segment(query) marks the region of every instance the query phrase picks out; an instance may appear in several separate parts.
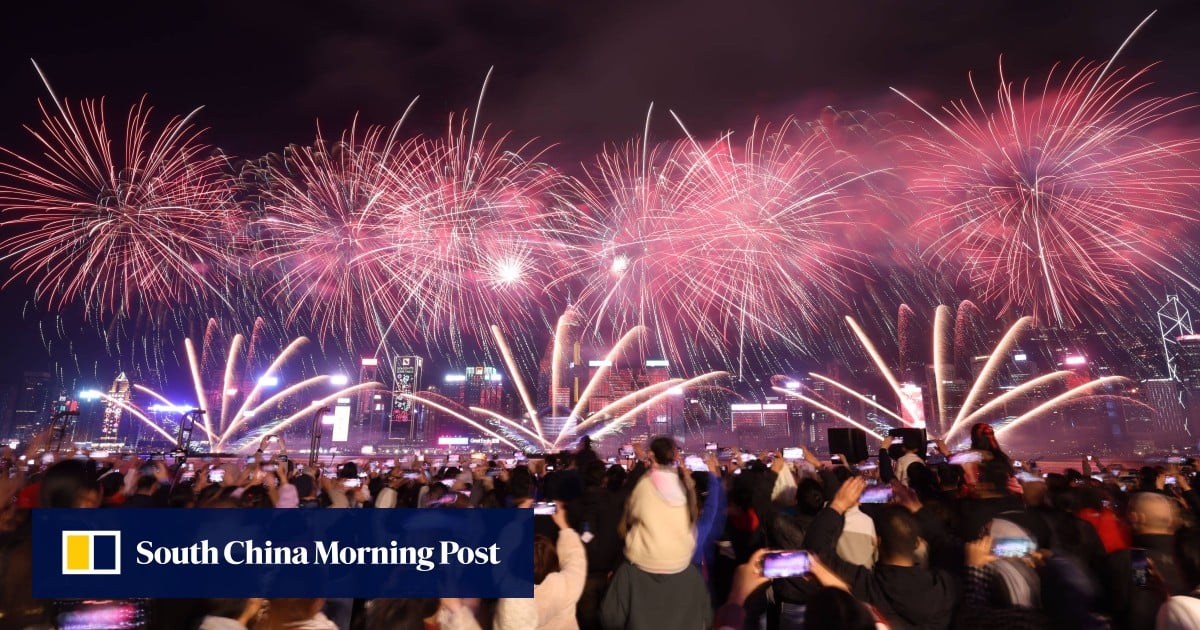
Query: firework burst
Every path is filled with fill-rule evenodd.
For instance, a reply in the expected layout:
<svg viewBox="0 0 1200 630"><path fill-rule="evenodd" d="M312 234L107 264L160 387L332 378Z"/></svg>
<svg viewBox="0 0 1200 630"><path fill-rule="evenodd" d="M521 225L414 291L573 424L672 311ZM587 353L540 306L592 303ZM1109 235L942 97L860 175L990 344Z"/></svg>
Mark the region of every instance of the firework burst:
<svg viewBox="0 0 1200 630"><path fill-rule="evenodd" d="M0 186L0 225L16 231L0 243L0 251L12 267L12 279L23 278L34 284L37 298L56 308L77 300L104 315L128 316L146 308L199 301L226 260L225 243L231 242L232 228L238 223L229 180L223 173L224 160L199 141L201 132L190 123L195 113L170 119L159 133L151 123L151 109L142 102L130 109L122 137L112 136L101 101L84 100L75 106L56 98L54 111L42 106L42 129L28 129L44 154L34 159L5 150L0 170L7 182Z"/></svg>
<svg viewBox="0 0 1200 630"><path fill-rule="evenodd" d="M1173 276L1181 280L1178 230L1193 226L1199 217L1191 197L1200 172L1190 159L1200 147L1200 141L1178 138L1154 139L1150 133L1168 119L1189 107L1180 98L1144 97L1146 69L1136 72L1109 72L1108 66L1077 63L1059 76L1053 70L1040 86L1027 81L1018 85L1005 79L1002 66L995 104L987 104L972 79L975 105L957 101L944 109L945 122L931 114L949 137L942 138L915 137L913 145L921 158L911 185L928 210L915 226L928 239L925 254L940 263L943 270L958 270L975 293L1009 308L1033 313L1040 322L1072 324L1084 317L1080 310L1127 300L1131 278Z"/></svg>
<svg viewBox="0 0 1200 630"><path fill-rule="evenodd" d="M842 237L860 209L853 202L852 190L863 178L847 155L836 151L828 138L790 120L778 127L756 126L743 146L735 147L727 136L705 147L691 140L651 149L638 142L604 153L589 172L588 207L595 209L590 246L578 268L592 275L583 299L594 305L599 317L622 327L646 325L657 331L660 347L677 359L698 346L725 349L729 335L748 335L753 341L781 338L802 345L793 325L797 319L815 322L813 306L827 296L844 293L854 255ZM693 331L685 336L671 331Z"/></svg>
<svg viewBox="0 0 1200 630"><path fill-rule="evenodd" d="M397 128L371 127L361 139L353 126L336 143L327 143L320 134L312 147L291 147L281 160L269 162L261 200L264 216L258 222L266 239L255 265L276 272L277 279L268 292L287 308L287 323L306 317L321 340L332 334L352 348L357 327L361 334L363 324L375 332L370 341L377 341L379 327L386 325L396 305L382 289L395 271L388 254L396 252L395 225L388 220L395 202L394 166L404 152L414 150L414 142L402 144L396 141Z"/></svg>

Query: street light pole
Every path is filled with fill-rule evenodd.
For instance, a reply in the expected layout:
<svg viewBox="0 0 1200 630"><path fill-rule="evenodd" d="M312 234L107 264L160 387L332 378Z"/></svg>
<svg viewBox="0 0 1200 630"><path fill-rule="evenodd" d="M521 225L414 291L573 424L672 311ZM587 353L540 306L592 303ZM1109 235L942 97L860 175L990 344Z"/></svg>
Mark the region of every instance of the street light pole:
<svg viewBox="0 0 1200 630"><path fill-rule="evenodd" d="M310 452L308 465L310 469L315 469L319 455L319 450L321 439L321 427L320 422L322 415L330 411L329 406L324 406L317 409L314 414L311 427Z"/></svg>

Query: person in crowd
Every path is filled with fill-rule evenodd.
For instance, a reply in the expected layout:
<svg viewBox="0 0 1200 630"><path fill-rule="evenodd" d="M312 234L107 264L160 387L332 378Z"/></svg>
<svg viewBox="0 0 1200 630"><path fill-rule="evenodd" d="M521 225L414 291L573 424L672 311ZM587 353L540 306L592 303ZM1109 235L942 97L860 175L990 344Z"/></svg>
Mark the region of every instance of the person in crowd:
<svg viewBox="0 0 1200 630"><path fill-rule="evenodd" d="M598 610L611 574L619 565L622 559L623 540L617 535L624 502L624 494L610 490L606 483L608 469L603 462L592 460L583 470L584 491L576 500L568 504L567 510L570 526L580 535L586 550L588 573L583 591L577 604L577 620L581 630L595 630L599 628Z"/></svg>
<svg viewBox="0 0 1200 630"><path fill-rule="evenodd" d="M1128 518L1132 534L1132 547L1111 553L1107 558L1105 588L1111 613L1120 626L1133 629L1153 628L1159 608L1169 596L1186 594L1192 589L1186 582L1176 562L1176 531L1181 523L1177 503L1165 495L1157 492L1140 492L1133 495L1129 504Z"/></svg>
<svg viewBox="0 0 1200 630"><path fill-rule="evenodd" d="M1177 532L1175 538L1175 561L1181 578L1189 591L1185 594L1172 596L1160 607L1156 616L1155 626L1156 630L1181 630L1200 627L1200 527L1193 526Z"/></svg>
<svg viewBox="0 0 1200 630"><path fill-rule="evenodd" d="M557 542L544 535L536 535L534 543L534 592L532 618L527 618L530 611L521 600L500 600L496 612L496 630L517 630L521 628L537 628L545 630L577 630L576 608L587 578L587 556L579 534L570 526L567 512L563 503L556 501L556 510L551 519L558 528Z"/></svg>
<svg viewBox="0 0 1200 630"><path fill-rule="evenodd" d="M616 571L601 606L600 617L603 628L635 630L641 628L690 628L707 627L711 622L713 610L707 605L696 606L695 601L708 602L708 592L699 570L691 563L696 543L695 525L699 510L691 479L678 465L679 452L672 439L658 436L650 444L651 456L647 472L635 481L626 508L623 528L626 561Z"/></svg>
<svg viewBox="0 0 1200 630"><path fill-rule="evenodd" d="M925 628L949 628L959 591L952 576L943 571L926 569L918 565L919 549L924 545L919 521L907 507L891 504L876 514L879 560L873 569L851 564L838 557L834 547L844 524L844 513L857 504L866 484L862 477L853 477L844 482L830 505L819 513L805 539L804 547L820 559L813 562L814 574L823 586L843 587L860 600L875 607L892 624Z"/></svg>

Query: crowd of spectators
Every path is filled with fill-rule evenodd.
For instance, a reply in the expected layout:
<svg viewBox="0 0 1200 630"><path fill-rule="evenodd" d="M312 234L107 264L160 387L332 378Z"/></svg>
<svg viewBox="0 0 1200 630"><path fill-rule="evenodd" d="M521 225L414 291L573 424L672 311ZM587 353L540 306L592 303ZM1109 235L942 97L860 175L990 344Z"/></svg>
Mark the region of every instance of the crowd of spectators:
<svg viewBox="0 0 1200 630"><path fill-rule="evenodd" d="M108 509L139 508L446 509L535 508L533 599L308 599L132 600L149 627L213 630L264 629L652 629L932 628L1200 628L1200 497L1192 488L1196 471L1186 462L1128 470L1083 456L1079 468L1043 474L1034 462L1014 460L1002 450L988 424L973 426L969 449L953 454L943 445L887 438L876 457L857 463L804 448L747 454L731 448L684 455L670 438L658 437L622 458L602 458L586 439L574 452L511 459L464 456L462 461L425 462L422 458L346 461L336 466L305 466L288 457L284 443L271 439L249 460L176 463L70 453L0 451L0 628L56 628L78 604L34 599L31 594L31 508L44 507ZM773 561L800 558L799 570L775 573Z"/></svg>

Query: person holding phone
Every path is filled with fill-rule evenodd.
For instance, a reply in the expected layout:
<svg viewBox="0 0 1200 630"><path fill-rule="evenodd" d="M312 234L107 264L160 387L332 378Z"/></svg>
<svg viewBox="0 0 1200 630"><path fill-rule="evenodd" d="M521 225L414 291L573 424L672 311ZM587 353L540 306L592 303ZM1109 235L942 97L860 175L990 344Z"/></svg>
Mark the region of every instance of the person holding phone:
<svg viewBox="0 0 1200 630"><path fill-rule="evenodd" d="M583 592L588 569L586 553L579 534L570 526L566 507L560 502L556 502L554 512L551 517L558 530L556 542L543 534L534 535L534 594L533 603L536 610L536 619L527 619L528 607L520 605L523 600L501 599L497 605L495 626L503 628L529 628L552 629L577 628L576 615L576 605Z"/></svg>
<svg viewBox="0 0 1200 630"><path fill-rule="evenodd" d="M844 588L861 601L875 607L892 625L900 627L948 628L957 602L957 582L951 575L943 571L922 568L918 562L919 549L925 544L921 536L921 524L910 509L902 505L887 505L877 513L875 520L878 539L879 558L873 570L849 563L838 557L836 546L844 525L844 514L858 503L867 483L860 477L851 477L839 488L830 505L817 514L805 539L804 548L811 552L811 569L822 585Z"/></svg>
<svg viewBox="0 0 1200 630"><path fill-rule="evenodd" d="M1128 506L1128 519L1132 534L1132 547L1113 552L1107 557L1106 590L1111 611L1120 627L1153 627L1159 606L1169 596L1186 594L1190 589L1180 572L1175 558L1176 534L1182 521L1175 501L1165 495L1151 492L1140 492L1133 495Z"/></svg>

